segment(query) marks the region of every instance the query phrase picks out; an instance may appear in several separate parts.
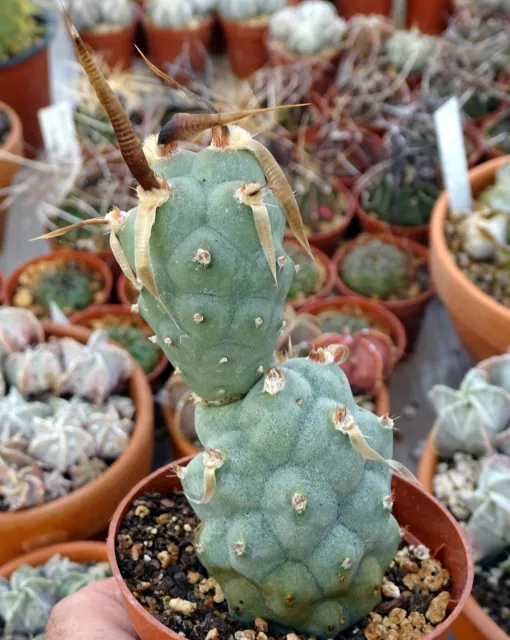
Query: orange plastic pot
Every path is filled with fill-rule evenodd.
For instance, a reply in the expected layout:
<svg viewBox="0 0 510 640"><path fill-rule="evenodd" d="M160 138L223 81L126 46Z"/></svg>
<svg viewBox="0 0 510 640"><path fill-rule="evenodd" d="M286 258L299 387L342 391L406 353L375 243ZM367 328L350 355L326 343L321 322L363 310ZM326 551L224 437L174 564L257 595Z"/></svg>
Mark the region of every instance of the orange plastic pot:
<svg viewBox="0 0 510 640"><path fill-rule="evenodd" d="M314 246L310 246L316 262L320 263L326 273L326 278L323 287L316 293L302 301L288 299L287 303L295 309L299 309L304 305L313 301L327 297L334 288L336 275L333 264L326 254ZM301 246L290 232L285 232L284 244L293 244L297 246Z"/></svg>
<svg viewBox="0 0 510 640"><path fill-rule="evenodd" d="M331 298L323 299L310 302L301 307L299 313L304 314L318 315L327 311L335 311L341 314L344 309L356 307L360 309L366 317L373 321L374 325L380 328L390 336L397 350L395 356L396 362L402 358L405 352L407 342L406 333L403 325L396 315L376 301L355 296L338 296Z"/></svg>
<svg viewBox="0 0 510 640"><path fill-rule="evenodd" d="M55 32L55 17L51 12L46 10L43 14L45 25L45 33L39 42L27 50L5 62L0 63L0 99L8 104L19 116L22 122L25 140L32 150L39 150L44 146L38 119L38 110L51 104L48 55L48 45Z"/></svg>
<svg viewBox="0 0 510 640"><path fill-rule="evenodd" d="M336 287L342 295L368 299L349 288L341 279L339 272L340 263L353 248L379 238L384 242L389 242L416 258L421 258L428 261L429 253L426 247L412 240L383 234L363 234L354 240L344 244L336 253L333 259L336 281ZM432 284L428 290L413 298L406 300L386 301L382 300L378 301L382 306L392 312L399 318L406 330L408 348L412 347L419 331L423 315L427 305L434 293Z"/></svg>
<svg viewBox="0 0 510 640"><path fill-rule="evenodd" d="M44 564L54 556L58 554L71 560L78 563L97 562L108 562L107 544L103 542L83 541L72 542L50 545L23 555L0 566L0 578L9 579L12 573L22 565L27 564L34 567Z"/></svg>
<svg viewBox="0 0 510 640"><path fill-rule="evenodd" d="M437 626L433 632L425 636L423 640L446 640L449 629L458 617L469 595L473 579L473 567L468 545L460 528L451 515L431 496L418 485L394 475L391 487L395 493L394 514L401 526L407 528L406 541L411 544L423 543L428 546L450 572L452 577L451 600L447 619ZM116 537L124 517L136 498L148 492L158 492L170 497L175 491L182 490L180 482L172 471L172 464L156 471L133 488L118 507L110 525L108 540L108 555L111 567L118 584L129 619L142 640L180 640L181 636L164 625L143 608L130 592L120 573L115 553ZM186 465L191 458L178 460L177 464Z"/></svg>
<svg viewBox="0 0 510 640"><path fill-rule="evenodd" d="M479 361L494 355L499 355L507 350L510 343L510 309L499 303L472 283L457 266L447 246L444 231L445 220L449 209L448 193L443 192L437 201L431 219L431 236L430 257L431 275L438 295L445 306L458 336L467 350L475 360ZM497 168L510 161L510 156L504 156L485 163L470 171L469 178L474 198L485 188L494 183Z"/></svg>
<svg viewBox="0 0 510 640"><path fill-rule="evenodd" d="M117 298L121 304L130 306L136 302L137 295L133 294L133 286L126 276L122 273L117 282L116 289Z"/></svg>
<svg viewBox="0 0 510 640"><path fill-rule="evenodd" d="M0 512L0 564L8 562L21 554L52 544L89 538L104 530L122 497L150 471L153 449L153 403L152 392L145 376L138 365L134 363L129 388L129 394L136 407L136 422L130 442L124 453L100 476L88 484L61 498L53 500L39 506L14 512ZM71 337L85 344L91 332L81 327L43 322L46 337Z"/></svg>
<svg viewBox="0 0 510 640"><path fill-rule="evenodd" d="M108 316L126 317L130 325L146 328L149 326L141 316L132 312L131 307L127 305L111 304L100 304L69 316L69 321L73 324L85 327L90 330L94 329L91 325L92 321ZM147 376L148 381L152 383L160 377L169 363L166 357L161 351L161 357L156 367Z"/></svg>
<svg viewBox="0 0 510 640"><path fill-rule="evenodd" d="M339 15L346 19L348 19L357 14L381 14L386 16L390 15L392 7L392 0L336 0L336 4Z"/></svg>
<svg viewBox="0 0 510 640"><path fill-rule="evenodd" d="M23 135L23 130L20 118L14 110L4 103L0 101L0 111L4 112L8 118L10 127L10 131L0 150L19 156L23 155L24 144ZM0 189L4 189L10 186L21 165L17 162L13 160L5 159L0 158ZM0 196L0 249L3 245L5 226L8 211L1 209L2 204L7 196Z"/></svg>
<svg viewBox="0 0 510 640"><path fill-rule="evenodd" d="M184 48L188 46L188 54L191 67L198 71L203 71L207 57L204 52L209 51L212 32L215 18L211 17L201 22L195 29L178 29L160 28L154 24L144 15L144 27L147 35L151 61L162 70L166 70L168 64L173 62L180 55Z"/></svg>
<svg viewBox="0 0 510 640"><path fill-rule="evenodd" d="M135 34L138 21L134 20L132 24L118 30L109 32L82 32L81 35L85 43L102 57L105 63L111 68L122 70L131 68L134 49Z"/></svg>
<svg viewBox="0 0 510 640"><path fill-rule="evenodd" d="M503 631L487 614L473 597L469 597L461 614L454 623L452 630L456 637L460 640L510 640L510 636ZM418 477L425 490L433 494L433 481L438 463L438 457L429 438L426 443L424 450L419 463L418 473Z"/></svg>
<svg viewBox="0 0 510 640"><path fill-rule="evenodd" d="M101 277L103 281L103 289L98 297L91 306L107 303L110 298L112 292L113 282L113 276L108 266L96 256L90 253L66 250L59 251L34 258L24 263L13 272L7 279L5 290L6 304L13 305L13 297L17 289L20 277L28 266L42 262L52 261L56 258L63 259L67 262L78 262L83 264L88 268L98 273Z"/></svg>
<svg viewBox="0 0 510 640"><path fill-rule="evenodd" d="M268 60L268 56L266 45L267 24L251 24L248 22L238 22L229 20L222 16L220 16L221 25L226 39L226 44L232 70L235 75L241 79L245 79L249 77L256 71L265 65Z"/></svg>
<svg viewBox="0 0 510 640"><path fill-rule="evenodd" d="M408 28L418 28L422 33L439 35L446 29L449 16L452 11L452 0L429 0L425 3L424 0L407 0L407 24Z"/></svg>

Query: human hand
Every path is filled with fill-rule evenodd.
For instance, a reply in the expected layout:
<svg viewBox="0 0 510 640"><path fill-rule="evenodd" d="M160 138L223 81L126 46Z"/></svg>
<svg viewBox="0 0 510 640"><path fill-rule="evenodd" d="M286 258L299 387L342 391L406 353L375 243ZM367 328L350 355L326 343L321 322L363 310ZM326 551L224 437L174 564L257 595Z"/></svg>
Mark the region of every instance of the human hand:
<svg viewBox="0 0 510 640"><path fill-rule="evenodd" d="M53 608L48 622L45 636L46 640L101 640L110 638L114 640L138 640L138 636L129 621L123 605L121 595L114 577L106 580L94 583L82 589L61 601Z"/></svg>

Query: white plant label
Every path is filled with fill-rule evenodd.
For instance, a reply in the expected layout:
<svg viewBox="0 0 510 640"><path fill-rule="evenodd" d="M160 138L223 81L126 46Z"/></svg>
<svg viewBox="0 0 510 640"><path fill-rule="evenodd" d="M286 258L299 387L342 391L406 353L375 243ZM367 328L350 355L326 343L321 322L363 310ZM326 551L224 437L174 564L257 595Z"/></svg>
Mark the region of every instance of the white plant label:
<svg viewBox="0 0 510 640"><path fill-rule="evenodd" d="M73 108L70 102L64 101L39 110L38 116L46 152L49 160L55 162L65 162L74 163L81 161L81 152L76 130L73 113Z"/></svg>
<svg viewBox="0 0 510 640"><path fill-rule="evenodd" d="M468 167L463 132L460 106L456 97L452 97L434 113L434 117L439 149L442 171L452 210L459 213L468 213L472 211L472 196L468 176Z"/></svg>

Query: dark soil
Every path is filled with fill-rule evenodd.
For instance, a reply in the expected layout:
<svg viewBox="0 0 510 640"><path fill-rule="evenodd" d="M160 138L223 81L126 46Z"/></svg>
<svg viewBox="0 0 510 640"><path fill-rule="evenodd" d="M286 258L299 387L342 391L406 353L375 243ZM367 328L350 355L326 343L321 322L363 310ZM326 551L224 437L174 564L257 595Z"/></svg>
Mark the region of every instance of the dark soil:
<svg viewBox="0 0 510 640"><path fill-rule="evenodd" d="M476 565L472 595L491 618L508 634L510 634L510 565L510 546L502 554L488 561ZM505 563L503 567L501 563Z"/></svg>
<svg viewBox="0 0 510 640"><path fill-rule="evenodd" d="M6 112L0 109L0 147L4 144L11 130L10 121Z"/></svg>
<svg viewBox="0 0 510 640"><path fill-rule="evenodd" d="M199 523L183 494L178 492L167 498L157 493L150 493L137 498L126 515L117 538L117 555L120 571L128 587L138 601L163 624L191 640L203 640L213 629L217 630L216 640L268 640L267 622L260 620L251 628L231 617L221 589L214 579L210 579L197 558L193 544L194 533ZM338 636L336 640L370 640L380 637L377 633L391 629L402 632L413 631L413 638L425 637L446 616L446 603L449 599L450 576L437 560L426 558L428 550L421 546L416 548L403 545L386 574L386 580L382 588L383 600L371 615ZM191 616L171 610L170 600L179 598L197 606ZM275 633L273 640L286 640L286 634ZM388 584L390 580L393 593L386 595ZM424 556L421 560L413 554L420 555L419 550L424 551ZM310 640L304 634L299 640ZM445 605L438 607L440 599Z"/></svg>

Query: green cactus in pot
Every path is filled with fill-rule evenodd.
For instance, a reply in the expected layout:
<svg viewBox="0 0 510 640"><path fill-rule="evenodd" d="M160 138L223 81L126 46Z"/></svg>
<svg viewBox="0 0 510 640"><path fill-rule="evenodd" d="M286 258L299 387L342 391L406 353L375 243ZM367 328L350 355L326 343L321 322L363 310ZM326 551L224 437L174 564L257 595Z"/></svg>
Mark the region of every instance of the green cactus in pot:
<svg viewBox="0 0 510 640"><path fill-rule="evenodd" d="M317 260L312 260L308 254L303 249L297 245L292 243L287 243L284 245L287 254L293 262L295 271L295 275L289 290L288 299L292 301L302 302L322 289L325 283L327 276L323 265Z"/></svg>
<svg viewBox="0 0 510 640"><path fill-rule="evenodd" d="M0 63L5 62L27 50L38 42L42 37L44 30L42 22L41 10L39 5L31 0L2 0L0 7Z"/></svg>
<svg viewBox="0 0 510 640"><path fill-rule="evenodd" d="M149 374L155 369L161 359L161 350L154 344L148 340L147 333L139 327L126 325L119 325L106 328L106 332L111 339L117 342L127 350L134 359L138 362L145 373Z"/></svg>

